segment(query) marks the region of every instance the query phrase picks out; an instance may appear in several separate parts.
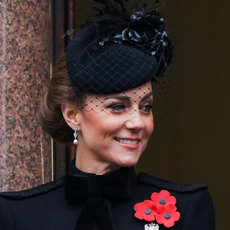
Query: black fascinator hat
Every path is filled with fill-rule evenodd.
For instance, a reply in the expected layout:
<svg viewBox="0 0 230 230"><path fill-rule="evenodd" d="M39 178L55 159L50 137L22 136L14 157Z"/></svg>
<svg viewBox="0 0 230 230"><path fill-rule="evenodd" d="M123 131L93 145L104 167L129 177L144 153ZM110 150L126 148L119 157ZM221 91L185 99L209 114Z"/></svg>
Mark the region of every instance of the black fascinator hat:
<svg viewBox="0 0 230 230"><path fill-rule="evenodd" d="M100 1L99 7L95 7L98 13L94 15L96 20L96 24L88 23L77 33L68 46L66 50L66 58L68 73L74 86L85 92L92 94L112 94L129 90L142 85L150 81L154 82L157 78L161 77L167 66L171 63L174 52L174 47L165 30L165 25L164 20L159 12L155 10L151 10L146 13L138 9L136 4L137 11L131 14L126 9L122 0ZM145 3L141 2L143 10L145 7ZM102 19L106 15L106 19Z"/></svg>

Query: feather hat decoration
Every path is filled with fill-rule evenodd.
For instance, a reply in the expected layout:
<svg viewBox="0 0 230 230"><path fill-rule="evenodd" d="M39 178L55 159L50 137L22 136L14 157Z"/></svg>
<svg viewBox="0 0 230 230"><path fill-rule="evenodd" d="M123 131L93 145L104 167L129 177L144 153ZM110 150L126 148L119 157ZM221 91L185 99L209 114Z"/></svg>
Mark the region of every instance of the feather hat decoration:
<svg viewBox="0 0 230 230"><path fill-rule="evenodd" d="M155 10L160 7L159 2L160 1L154 0L156 1L148 0L143 1L139 0L93 0L93 9L98 12L92 15L95 17L95 22L105 20L112 19L116 18L122 20L128 20L130 16L136 12L140 11L144 13L146 13L152 10Z"/></svg>
<svg viewBox="0 0 230 230"><path fill-rule="evenodd" d="M174 47L165 30L165 25L164 20L161 15L156 9L157 6L156 1L126 0L93 0L95 13L88 18L85 24L72 40L66 49L67 57L67 67L69 75L74 85L83 91L88 93L99 94L111 94L129 90L144 84L150 81L155 81L155 76L160 77L167 66L171 63Z"/></svg>

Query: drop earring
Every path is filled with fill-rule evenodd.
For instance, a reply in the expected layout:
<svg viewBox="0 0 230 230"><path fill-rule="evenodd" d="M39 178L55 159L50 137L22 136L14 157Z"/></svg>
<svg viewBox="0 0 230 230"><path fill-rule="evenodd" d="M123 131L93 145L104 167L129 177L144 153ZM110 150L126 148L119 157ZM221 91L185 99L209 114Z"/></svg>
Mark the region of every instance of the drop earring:
<svg viewBox="0 0 230 230"><path fill-rule="evenodd" d="M73 135L74 137L73 144L77 145L78 143L78 138L77 140L78 135L77 132L78 128L76 127L75 126Z"/></svg>

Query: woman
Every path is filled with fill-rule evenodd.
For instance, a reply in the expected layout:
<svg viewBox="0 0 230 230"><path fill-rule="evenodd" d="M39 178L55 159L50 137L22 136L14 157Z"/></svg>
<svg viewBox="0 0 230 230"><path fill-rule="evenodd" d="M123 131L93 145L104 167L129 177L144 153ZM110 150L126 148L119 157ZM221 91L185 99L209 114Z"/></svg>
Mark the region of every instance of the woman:
<svg viewBox="0 0 230 230"><path fill-rule="evenodd" d="M164 29L164 21L158 11L150 11L146 13L139 11L129 14L125 11L113 11L117 9L110 5L111 20L101 20L94 25L87 25L73 38L65 53L57 61L47 94L42 107L41 119L44 130L56 140L65 143L72 141L77 144L76 153L76 159L72 163L70 169L70 175L53 182L28 190L15 193L2 193L0 200L0 229L46 230L89 230L93 229L108 230L144 229L203 230L215 230L215 225L212 201L205 185L181 185L159 179L143 173L136 175L133 168L146 146L154 127L152 111L153 97L152 86L162 74L167 66L171 61L173 54L173 46ZM98 9L100 15L108 11L108 2L107 7Z"/></svg>

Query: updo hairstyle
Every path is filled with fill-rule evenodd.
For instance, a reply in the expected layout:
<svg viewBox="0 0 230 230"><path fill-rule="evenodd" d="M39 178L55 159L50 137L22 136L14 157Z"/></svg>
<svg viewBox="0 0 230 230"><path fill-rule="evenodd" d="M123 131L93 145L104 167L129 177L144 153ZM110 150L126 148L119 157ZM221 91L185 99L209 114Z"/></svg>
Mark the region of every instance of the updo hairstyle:
<svg viewBox="0 0 230 230"><path fill-rule="evenodd" d="M86 94L82 92L74 86L72 84L67 72L66 63L66 54L62 53L60 57L59 57L53 70L53 74L49 84L48 88L41 105L40 118L43 130L49 134L55 141L62 143L67 143L72 142L73 138L73 131L68 125L62 115L61 107L63 103L72 103L82 109L85 103Z"/></svg>

